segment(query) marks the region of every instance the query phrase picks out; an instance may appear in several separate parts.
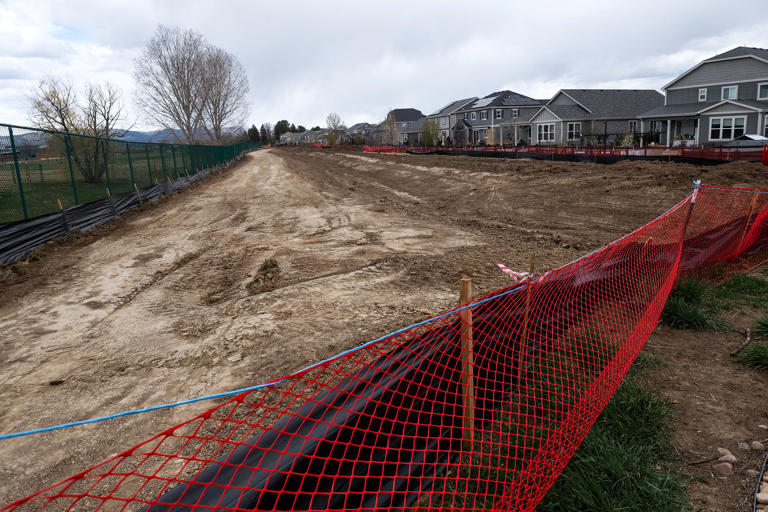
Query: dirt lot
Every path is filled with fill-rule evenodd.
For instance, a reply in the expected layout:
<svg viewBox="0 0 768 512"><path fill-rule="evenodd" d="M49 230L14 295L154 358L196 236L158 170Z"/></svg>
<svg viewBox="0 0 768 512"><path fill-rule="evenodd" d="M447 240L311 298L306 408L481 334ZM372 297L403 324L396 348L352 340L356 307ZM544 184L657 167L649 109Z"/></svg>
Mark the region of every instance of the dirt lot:
<svg viewBox="0 0 768 512"><path fill-rule="evenodd" d="M0 269L0 433L58 424L262 383L455 305L458 278L472 276L476 293L484 293L509 283L494 263L501 261L515 269L525 269L531 249L536 251L537 273L560 266L649 221L682 198L695 178L718 185L766 186L764 166L742 163L705 167L671 163L625 162L610 166L588 164L430 156L388 155L285 149L254 152L232 170L156 204L134 212L94 232L47 245L38 258ZM661 328L651 338L650 349L665 358L671 367L657 376L658 386L678 403L681 465L710 456L717 445L736 451L736 441L757 438L757 423L768 423L766 404L753 390L768 388L766 377L742 369L728 359L728 350L740 342L739 334L693 334L685 337ZM0 441L0 504L19 498L90 466L214 405L208 402L55 432ZM744 470L756 466L757 454L740 458L735 474L723 480L701 473L690 483L695 505L712 510L747 510Z"/></svg>

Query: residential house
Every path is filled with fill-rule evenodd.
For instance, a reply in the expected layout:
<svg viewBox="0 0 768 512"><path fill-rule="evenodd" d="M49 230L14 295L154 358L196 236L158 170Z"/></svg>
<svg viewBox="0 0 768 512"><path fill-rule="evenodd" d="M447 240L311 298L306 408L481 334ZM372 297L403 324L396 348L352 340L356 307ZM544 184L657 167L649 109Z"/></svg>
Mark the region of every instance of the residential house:
<svg viewBox="0 0 768 512"><path fill-rule="evenodd" d="M650 110L663 105L664 96L654 90L579 89L561 89L531 118L534 143L544 145L560 145L564 144L583 145L617 143L622 142L626 135L639 134L641 130L640 115Z"/></svg>
<svg viewBox="0 0 768 512"><path fill-rule="evenodd" d="M420 110L410 108L403 108L399 109L394 109L387 114L386 119L377 125L374 134L374 139L377 144L403 144L403 135L401 131L406 128L408 123L425 117Z"/></svg>
<svg viewBox="0 0 768 512"><path fill-rule="evenodd" d="M301 142L300 137L302 133L294 132L287 132L280 135L279 142L280 145L299 145Z"/></svg>
<svg viewBox="0 0 768 512"><path fill-rule="evenodd" d="M452 136L451 131L452 127L456 124L457 118L457 112L479 99L476 97L472 97L455 101L443 107L437 111L427 116L427 118L435 120L440 131L440 137L442 142L444 143Z"/></svg>
<svg viewBox="0 0 768 512"><path fill-rule="evenodd" d="M471 144L488 144L492 145L513 144L530 141L530 121L532 117L540 108L544 102L509 90L505 90L492 93L482 98L478 99L456 112L457 120L452 127L454 134L454 141L459 145L463 142Z"/></svg>
<svg viewBox="0 0 768 512"><path fill-rule="evenodd" d="M375 130L376 126L366 122L361 122L353 125L344 131L345 139L353 143L362 143L369 140L372 136Z"/></svg>
<svg viewBox="0 0 768 512"><path fill-rule="evenodd" d="M642 125L640 131L646 133L652 132L661 133L661 142L670 145L722 144L747 133L768 136L768 49L744 47L738 47L714 56L699 63L663 87L665 98L664 104L641 114Z"/></svg>
<svg viewBox="0 0 768 512"><path fill-rule="evenodd" d="M420 145L421 141L421 134L428 117L423 117L414 121L408 121L400 128L401 144L412 146Z"/></svg>

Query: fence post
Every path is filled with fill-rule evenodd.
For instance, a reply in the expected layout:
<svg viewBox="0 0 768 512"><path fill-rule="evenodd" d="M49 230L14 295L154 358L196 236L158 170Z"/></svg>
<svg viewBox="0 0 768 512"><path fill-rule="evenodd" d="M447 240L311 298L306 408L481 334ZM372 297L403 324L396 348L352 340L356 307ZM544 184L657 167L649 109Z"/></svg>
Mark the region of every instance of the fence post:
<svg viewBox="0 0 768 512"><path fill-rule="evenodd" d="M518 373L518 386L522 386L522 383L526 369L527 361L527 347L529 316L531 297L531 287L533 279L535 260L535 251L531 251L529 273L526 290L526 297L521 345L520 357Z"/></svg>
<svg viewBox="0 0 768 512"><path fill-rule="evenodd" d="M463 406L463 436L465 443L471 444L473 440L475 399L474 392L473 357L473 337L472 314L471 308L466 308L460 311L461 321L461 375ZM466 305L471 299L471 279L463 276L460 280L460 305Z"/></svg>
<svg viewBox="0 0 768 512"><path fill-rule="evenodd" d="M73 193L74 201L75 205L79 204L77 193L76 184L74 176L71 158L71 152L69 139L70 137L68 133L64 138L65 142L66 153Z"/></svg>
<svg viewBox="0 0 768 512"><path fill-rule="evenodd" d="M147 166L149 175L149 178L150 186L153 182L152 171L151 167L151 163L148 150L148 144L145 143L145 153L147 162Z"/></svg>
<svg viewBox="0 0 768 512"><path fill-rule="evenodd" d="M754 192L752 196L750 206L745 220L745 224L742 230L739 243L737 245L737 250L741 246L747 233L751 218L754 212L755 207L759 196L759 192Z"/></svg>
<svg viewBox="0 0 768 512"><path fill-rule="evenodd" d="M21 202L22 209L25 220L29 218L28 212L24 196L20 170L17 152L16 151L12 126L8 126L9 138L10 138L11 150L13 157L15 170L19 191Z"/></svg>
<svg viewBox="0 0 768 512"><path fill-rule="evenodd" d="M111 182L109 174L107 158L107 154L105 150L104 139L101 139L102 155L104 163L104 166L107 184L108 198L111 194Z"/></svg>
<svg viewBox="0 0 768 512"><path fill-rule="evenodd" d="M131 181L135 188L136 185L134 173L131 156L130 151L130 145L127 141L126 144L126 151L129 165L129 169Z"/></svg>

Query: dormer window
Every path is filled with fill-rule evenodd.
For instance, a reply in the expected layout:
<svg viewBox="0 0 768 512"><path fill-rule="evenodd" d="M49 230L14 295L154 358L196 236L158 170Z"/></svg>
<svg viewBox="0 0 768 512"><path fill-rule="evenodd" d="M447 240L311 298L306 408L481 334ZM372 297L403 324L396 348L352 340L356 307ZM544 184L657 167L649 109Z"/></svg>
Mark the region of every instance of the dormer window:
<svg viewBox="0 0 768 512"><path fill-rule="evenodd" d="M701 102L705 102L707 99L707 89L705 88L700 88L698 91L698 101Z"/></svg>
<svg viewBox="0 0 768 512"><path fill-rule="evenodd" d="M723 86L722 89L722 93L721 100L736 100L738 93L738 86Z"/></svg>
<svg viewBox="0 0 768 512"><path fill-rule="evenodd" d="M768 83L760 83L762 84L758 84L758 95L757 99L760 100L768 100Z"/></svg>

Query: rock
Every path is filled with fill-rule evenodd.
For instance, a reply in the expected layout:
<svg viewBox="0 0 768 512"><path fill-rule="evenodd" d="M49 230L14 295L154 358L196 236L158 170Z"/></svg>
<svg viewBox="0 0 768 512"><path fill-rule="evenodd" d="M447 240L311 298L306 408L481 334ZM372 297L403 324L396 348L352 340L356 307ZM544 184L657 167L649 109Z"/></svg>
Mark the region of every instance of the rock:
<svg viewBox="0 0 768 512"><path fill-rule="evenodd" d="M733 463L737 461L737 459L734 455L730 454L726 455L724 455L717 459L718 461L722 462L726 462Z"/></svg>
<svg viewBox="0 0 768 512"><path fill-rule="evenodd" d="M757 503L762 504L768 504L768 493L758 493L756 496Z"/></svg>
<svg viewBox="0 0 768 512"><path fill-rule="evenodd" d="M749 451L750 449L750 445L745 442L739 442L738 444L738 448L745 451Z"/></svg>
<svg viewBox="0 0 768 512"><path fill-rule="evenodd" d="M760 485L759 492L762 493L768 493L768 483L763 483Z"/></svg>
<svg viewBox="0 0 768 512"><path fill-rule="evenodd" d="M755 478L760 476L760 472L756 470L752 469L750 469L746 471L746 475L750 478Z"/></svg>
<svg viewBox="0 0 768 512"><path fill-rule="evenodd" d="M723 448L717 448L717 452L721 455L725 456L730 455L732 455L732 453L730 450Z"/></svg>
<svg viewBox="0 0 768 512"><path fill-rule="evenodd" d="M728 462L722 462L713 466L713 470L717 473L722 476L726 476L731 474L733 470L732 464Z"/></svg>
<svg viewBox="0 0 768 512"><path fill-rule="evenodd" d="M760 424L759 423L758 428L766 430L768 430L768 425Z"/></svg>
<svg viewBox="0 0 768 512"><path fill-rule="evenodd" d="M761 451L765 450L765 445L759 441L753 441L750 445L751 449L757 451Z"/></svg>
<svg viewBox="0 0 768 512"><path fill-rule="evenodd" d="M241 360L242 359L242 355L238 354L236 354L230 357L226 360L232 363L235 363Z"/></svg>

